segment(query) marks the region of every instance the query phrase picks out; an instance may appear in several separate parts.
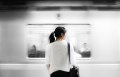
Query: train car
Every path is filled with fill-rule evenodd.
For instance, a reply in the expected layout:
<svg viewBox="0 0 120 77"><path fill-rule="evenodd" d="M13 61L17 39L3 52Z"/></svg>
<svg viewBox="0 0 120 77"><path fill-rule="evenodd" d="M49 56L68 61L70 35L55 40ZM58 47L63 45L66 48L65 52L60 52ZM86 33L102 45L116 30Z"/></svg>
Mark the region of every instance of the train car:
<svg viewBox="0 0 120 77"><path fill-rule="evenodd" d="M58 26L62 26L66 28L67 29L67 33L66 40L71 43L74 47L76 64L79 68L80 77L119 77L120 75L120 21L119 23L120 17L120 6L116 3L119 3L119 1L114 4L110 4L106 2L104 4L104 0L101 4L96 4L91 1L51 1L47 0L49 1L34 1L28 2L28 5L22 6L24 5L19 6L19 7L17 5L9 8L13 8L13 10L8 8L8 6L3 4L2 8L4 8L0 10L0 77L48 77L50 76L45 64L45 51L46 47L49 42L48 39L50 33ZM21 7L23 9L18 8Z"/></svg>

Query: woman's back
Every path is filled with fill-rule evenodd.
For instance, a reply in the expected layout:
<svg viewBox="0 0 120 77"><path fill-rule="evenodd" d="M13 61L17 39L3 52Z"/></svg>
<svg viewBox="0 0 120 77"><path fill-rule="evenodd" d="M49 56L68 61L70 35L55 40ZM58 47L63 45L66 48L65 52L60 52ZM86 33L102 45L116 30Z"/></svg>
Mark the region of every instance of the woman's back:
<svg viewBox="0 0 120 77"><path fill-rule="evenodd" d="M50 66L51 64L50 71L51 73L58 70L69 71L70 67L69 59L68 54L67 42L64 40L60 41L58 41L54 42L49 45L48 50L50 57L49 56L50 60Z"/></svg>

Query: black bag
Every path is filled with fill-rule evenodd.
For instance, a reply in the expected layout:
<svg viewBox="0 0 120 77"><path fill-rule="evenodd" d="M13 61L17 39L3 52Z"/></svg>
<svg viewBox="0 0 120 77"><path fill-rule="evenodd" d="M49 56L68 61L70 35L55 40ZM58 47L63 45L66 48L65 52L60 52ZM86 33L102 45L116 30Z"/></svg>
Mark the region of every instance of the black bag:
<svg viewBox="0 0 120 77"><path fill-rule="evenodd" d="M70 70L70 77L80 77L79 74L79 68L73 65L73 66ZM68 42L68 51L69 61L71 65L70 56L70 44Z"/></svg>

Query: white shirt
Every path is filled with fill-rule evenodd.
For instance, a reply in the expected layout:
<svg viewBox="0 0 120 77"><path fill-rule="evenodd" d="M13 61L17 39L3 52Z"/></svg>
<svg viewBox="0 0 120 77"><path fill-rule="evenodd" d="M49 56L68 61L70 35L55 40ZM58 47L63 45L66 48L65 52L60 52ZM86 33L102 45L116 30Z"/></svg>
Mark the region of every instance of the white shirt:
<svg viewBox="0 0 120 77"><path fill-rule="evenodd" d="M46 64L50 64L49 72L50 74L58 70L66 71L69 72L71 65L72 64L76 63L75 62L74 60L75 60L73 56L74 54L73 55L74 50L72 45L70 43L70 52L71 56L70 54L71 60L71 64L69 63L68 48L68 43L64 40L60 41L56 41L52 43L49 44L46 49Z"/></svg>

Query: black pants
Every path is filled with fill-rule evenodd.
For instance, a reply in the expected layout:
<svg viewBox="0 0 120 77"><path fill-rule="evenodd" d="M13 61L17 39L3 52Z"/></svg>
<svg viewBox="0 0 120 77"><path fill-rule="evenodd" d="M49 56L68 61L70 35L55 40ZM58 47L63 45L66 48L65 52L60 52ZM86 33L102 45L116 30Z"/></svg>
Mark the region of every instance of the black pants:
<svg viewBox="0 0 120 77"><path fill-rule="evenodd" d="M60 71L56 71L51 74L50 77L69 77L69 72L67 72L59 70Z"/></svg>

